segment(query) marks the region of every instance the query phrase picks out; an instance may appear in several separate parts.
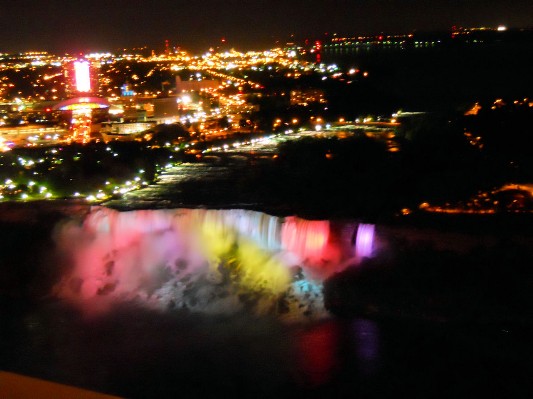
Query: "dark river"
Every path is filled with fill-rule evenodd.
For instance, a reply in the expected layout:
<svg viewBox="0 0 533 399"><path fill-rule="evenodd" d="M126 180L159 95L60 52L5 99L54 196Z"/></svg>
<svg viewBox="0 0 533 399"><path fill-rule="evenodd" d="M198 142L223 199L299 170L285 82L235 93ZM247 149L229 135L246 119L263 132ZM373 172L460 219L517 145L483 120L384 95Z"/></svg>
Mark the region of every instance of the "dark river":
<svg viewBox="0 0 533 399"><path fill-rule="evenodd" d="M240 397L343 397L382 398L402 396L419 397L449 397L484 396L525 398L531 395L531 336L507 326L451 326L409 321L376 321L365 319L330 319L299 325L286 325L273 318L245 315L223 317L149 312L144 309L125 306L115 309L102 318L95 320L85 320L77 313L59 303L21 307L11 304L9 314L3 316L2 339L2 369L132 398L199 397L215 397L230 395Z"/></svg>
<svg viewBox="0 0 533 399"><path fill-rule="evenodd" d="M399 109L414 111L456 110L478 101L500 98L518 99L532 96L533 80L528 68L532 60L532 42L528 41L509 43L497 41L483 44L435 44L430 46L381 48L377 47L343 48L328 48L321 53L321 61L327 65L336 64L344 71L353 68L368 72L368 78L355 78L360 84L346 96L335 96L330 106L341 107L346 103L347 116L355 110L385 110L394 112Z"/></svg>

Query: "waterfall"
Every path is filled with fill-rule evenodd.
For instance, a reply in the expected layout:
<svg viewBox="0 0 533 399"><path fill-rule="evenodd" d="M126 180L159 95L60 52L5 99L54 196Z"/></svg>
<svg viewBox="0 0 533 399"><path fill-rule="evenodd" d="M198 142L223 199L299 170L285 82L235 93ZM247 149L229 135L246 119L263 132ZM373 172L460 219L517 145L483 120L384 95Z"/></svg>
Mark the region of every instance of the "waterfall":
<svg viewBox="0 0 533 399"><path fill-rule="evenodd" d="M361 260L366 257L371 257L373 250L375 230L375 226L372 224L362 224L364 223L358 225L357 231L355 247L355 254L357 258Z"/></svg>
<svg viewBox="0 0 533 399"><path fill-rule="evenodd" d="M331 238L333 234L329 221L313 221L292 217L281 218L249 210L182 209L158 210L142 210L122 212L95 206L83 221L71 220L57 228L56 240L58 249L71 263L56 289L57 295L89 311L100 310L119 302L130 302L162 310L182 309L208 313L225 313L245 310L260 313L317 315L323 313L322 294L322 281L337 270L341 260L341 251ZM366 227L363 234L359 232L355 251L368 256L370 227Z"/></svg>

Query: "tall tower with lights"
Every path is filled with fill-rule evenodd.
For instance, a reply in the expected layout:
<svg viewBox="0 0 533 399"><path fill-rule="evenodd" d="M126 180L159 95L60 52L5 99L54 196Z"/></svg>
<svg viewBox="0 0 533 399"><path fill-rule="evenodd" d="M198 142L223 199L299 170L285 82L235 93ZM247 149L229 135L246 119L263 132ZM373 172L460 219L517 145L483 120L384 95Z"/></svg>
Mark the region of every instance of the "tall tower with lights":
<svg viewBox="0 0 533 399"><path fill-rule="evenodd" d="M70 111L72 115L69 140L71 142L86 143L90 141L92 114L93 109L101 109L110 107L107 100L95 96L97 84L96 80L91 72L91 65L89 61L84 59L78 59L68 65L65 70L65 74L68 84L67 92L70 98L56 105L56 109L63 111Z"/></svg>

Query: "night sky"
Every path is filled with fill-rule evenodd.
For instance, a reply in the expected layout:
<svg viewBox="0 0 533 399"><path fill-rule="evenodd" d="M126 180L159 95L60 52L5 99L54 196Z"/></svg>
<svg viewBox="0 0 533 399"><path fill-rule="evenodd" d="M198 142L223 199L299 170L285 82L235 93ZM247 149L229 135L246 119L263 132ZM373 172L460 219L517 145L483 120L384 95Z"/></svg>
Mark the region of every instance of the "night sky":
<svg viewBox="0 0 533 399"><path fill-rule="evenodd" d="M533 27L533 1L529 0L446 0L253 0L249 1L227 0L39 0L1 0L0 5L0 52L43 50L59 52L113 51L122 47L138 47L146 45L161 51L167 38L171 44L193 52L200 52L220 43L222 37L226 38L228 46L241 50L252 48L261 49L271 47L278 41L286 43L293 33L296 40L315 37L323 33L354 34L387 32L403 33L415 30L431 30L448 29L453 25L469 27L506 25L510 27Z"/></svg>

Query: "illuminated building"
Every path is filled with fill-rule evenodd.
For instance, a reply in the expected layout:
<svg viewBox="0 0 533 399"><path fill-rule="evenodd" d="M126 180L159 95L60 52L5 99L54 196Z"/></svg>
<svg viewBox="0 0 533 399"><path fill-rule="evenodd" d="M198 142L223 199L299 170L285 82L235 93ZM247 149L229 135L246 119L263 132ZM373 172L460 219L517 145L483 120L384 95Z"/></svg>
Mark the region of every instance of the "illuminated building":
<svg viewBox="0 0 533 399"><path fill-rule="evenodd" d="M77 60L72 63L71 68L66 69L65 74L69 80L68 91L72 98L61 102L55 106L56 110L72 112L71 133L68 141L73 142L86 143L90 141L90 137L92 120L92 111L96 109L105 109L109 107L109 103L105 99L96 97L94 94L96 91L96 83L94 77L91 73L91 66L88 60Z"/></svg>
<svg viewBox="0 0 533 399"><path fill-rule="evenodd" d="M64 69L64 74L66 79L67 87L66 89L68 97L81 97L91 95L96 93L98 85L97 79L93 73L91 73L91 65L89 61L84 59L80 59L69 64L67 68Z"/></svg>
<svg viewBox="0 0 533 399"><path fill-rule="evenodd" d="M0 153L14 147L29 147L39 145L44 145L52 143L58 140L62 140L68 133L65 129L57 126L29 125L19 125L21 126L0 127Z"/></svg>
<svg viewBox="0 0 533 399"><path fill-rule="evenodd" d="M127 83L125 83L121 88L121 96L124 97L133 97L135 94L134 90L132 90L131 86Z"/></svg>
<svg viewBox="0 0 533 399"><path fill-rule="evenodd" d="M122 141L129 141L134 140L137 136L137 134L148 130L156 126L156 121L148 121L146 122L134 122L130 123L110 122L104 122L102 123L100 132L105 142L121 140Z"/></svg>
<svg viewBox="0 0 533 399"><path fill-rule="evenodd" d="M290 101L291 105L307 106L312 103L326 103L325 95L323 91L319 89L300 89L298 90L292 90L290 93Z"/></svg>

